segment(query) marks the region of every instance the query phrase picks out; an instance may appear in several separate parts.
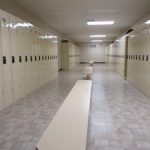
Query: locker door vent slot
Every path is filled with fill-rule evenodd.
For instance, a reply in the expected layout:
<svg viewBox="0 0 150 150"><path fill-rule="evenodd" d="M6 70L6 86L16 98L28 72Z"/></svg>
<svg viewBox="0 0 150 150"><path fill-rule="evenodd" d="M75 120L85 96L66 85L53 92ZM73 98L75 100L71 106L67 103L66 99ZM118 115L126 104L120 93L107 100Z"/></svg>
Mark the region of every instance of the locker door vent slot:
<svg viewBox="0 0 150 150"><path fill-rule="evenodd" d="M137 56L136 54L136 61L138 57Z"/></svg>
<svg viewBox="0 0 150 150"><path fill-rule="evenodd" d="M139 61L141 59L141 55L139 55Z"/></svg>
<svg viewBox="0 0 150 150"><path fill-rule="evenodd" d="M32 63L33 58L32 60L32 56L30 56L30 59Z"/></svg>
<svg viewBox="0 0 150 150"><path fill-rule="evenodd" d="M3 56L3 64L6 64L6 56Z"/></svg>
<svg viewBox="0 0 150 150"><path fill-rule="evenodd" d="M146 61L149 61L149 56L147 54L146 59Z"/></svg>
<svg viewBox="0 0 150 150"><path fill-rule="evenodd" d="M25 62L27 62L27 56L25 56Z"/></svg>
<svg viewBox="0 0 150 150"><path fill-rule="evenodd" d="M144 56L143 54L142 60L144 61Z"/></svg>
<svg viewBox="0 0 150 150"><path fill-rule="evenodd" d="M12 56L12 63L15 63L15 58L16 57Z"/></svg>
<svg viewBox="0 0 150 150"><path fill-rule="evenodd" d="M39 57L39 62L40 60L40 55Z"/></svg>
<svg viewBox="0 0 150 150"><path fill-rule="evenodd" d="M22 60L21 56L19 56L19 57L19 61L21 64Z"/></svg>
<svg viewBox="0 0 150 150"><path fill-rule="evenodd" d="M37 57L35 55L35 61L37 61Z"/></svg>

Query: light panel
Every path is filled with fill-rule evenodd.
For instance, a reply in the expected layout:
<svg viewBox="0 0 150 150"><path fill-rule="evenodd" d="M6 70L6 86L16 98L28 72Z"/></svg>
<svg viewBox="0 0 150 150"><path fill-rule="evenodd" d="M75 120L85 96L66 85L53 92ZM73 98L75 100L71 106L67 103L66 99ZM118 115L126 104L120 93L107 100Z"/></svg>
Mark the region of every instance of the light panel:
<svg viewBox="0 0 150 150"><path fill-rule="evenodd" d="M104 40L91 40L91 42L102 42Z"/></svg>
<svg viewBox="0 0 150 150"><path fill-rule="evenodd" d="M145 21L146 24L150 24L150 20L149 19L146 23Z"/></svg>
<svg viewBox="0 0 150 150"><path fill-rule="evenodd" d="M97 38L102 37L106 37L106 35L91 35L88 37L93 38Z"/></svg>
<svg viewBox="0 0 150 150"><path fill-rule="evenodd" d="M114 21L89 21L88 20L87 25L113 25L114 23Z"/></svg>

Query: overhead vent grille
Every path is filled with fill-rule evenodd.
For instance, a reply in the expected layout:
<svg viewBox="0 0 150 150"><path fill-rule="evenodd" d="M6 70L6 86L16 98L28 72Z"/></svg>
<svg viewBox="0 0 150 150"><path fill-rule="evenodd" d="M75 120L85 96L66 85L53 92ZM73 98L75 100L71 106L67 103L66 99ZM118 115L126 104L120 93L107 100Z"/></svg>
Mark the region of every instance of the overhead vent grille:
<svg viewBox="0 0 150 150"><path fill-rule="evenodd" d="M89 48L96 48L96 44L91 44L90 43Z"/></svg>
<svg viewBox="0 0 150 150"><path fill-rule="evenodd" d="M86 13L88 15L93 15L106 14L119 14L119 11L116 9L90 9L92 10L87 10Z"/></svg>
<svg viewBox="0 0 150 150"><path fill-rule="evenodd" d="M69 41L67 40L63 40L60 42L65 43L69 43Z"/></svg>

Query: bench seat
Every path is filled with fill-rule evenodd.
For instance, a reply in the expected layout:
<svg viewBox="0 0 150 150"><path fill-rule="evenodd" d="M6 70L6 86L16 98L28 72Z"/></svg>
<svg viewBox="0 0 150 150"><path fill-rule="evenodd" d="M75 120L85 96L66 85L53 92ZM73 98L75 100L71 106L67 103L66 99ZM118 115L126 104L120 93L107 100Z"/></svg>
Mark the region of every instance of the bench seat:
<svg viewBox="0 0 150 150"><path fill-rule="evenodd" d="M56 114L55 116L46 130L44 134L36 146L36 150L85 150L86 148L87 131L88 127L88 119L89 115L90 99L91 93L92 81L90 80L78 80L73 88Z"/></svg>

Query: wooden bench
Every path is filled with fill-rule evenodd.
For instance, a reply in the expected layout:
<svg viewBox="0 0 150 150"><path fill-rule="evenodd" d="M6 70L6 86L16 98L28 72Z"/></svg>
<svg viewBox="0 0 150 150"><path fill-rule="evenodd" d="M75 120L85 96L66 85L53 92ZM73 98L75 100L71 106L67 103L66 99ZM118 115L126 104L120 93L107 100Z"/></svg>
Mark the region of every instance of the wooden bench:
<svg viewBox="0 0 150 150"><path fill-rule="evenodd" d="M83 78L87 79L91 79L92 71L93 73L93 68L89 66L87 66L83 69L82 76L83 74Z"/></svg>
<svg viewBox="0 0 150 150"><path fill-rule="evenodd" d="M60 108L51 122L49 126L46 130L44 134L36 146L36 150L85 150L86 148L87 131L88 127L88 120L90 103L91 89L92 85L92 81L90 80L79 80L75 85Z"/></svg>

